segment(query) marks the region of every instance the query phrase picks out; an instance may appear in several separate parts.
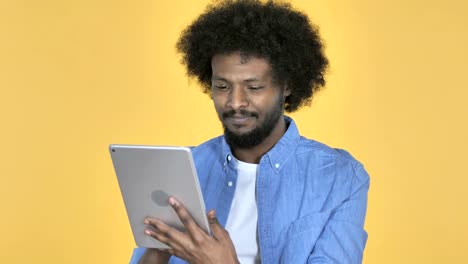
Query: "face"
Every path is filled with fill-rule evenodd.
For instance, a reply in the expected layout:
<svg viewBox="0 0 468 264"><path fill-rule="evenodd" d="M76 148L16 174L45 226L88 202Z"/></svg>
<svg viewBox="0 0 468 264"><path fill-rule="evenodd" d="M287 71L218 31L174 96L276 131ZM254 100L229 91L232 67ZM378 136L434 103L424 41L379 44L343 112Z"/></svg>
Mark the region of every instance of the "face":
<svg viewBox="0 0 468 264"><path fill-rule="evenodd" d="M250 56L243 56L239 52L228 54L220 54L212 57L212 98L219 118L223 125L227 143L234 148L252 148L263 142L277 126L278 122L283 115L283 108L285 97L289 95L289 90L276 84L273 79L271 67L266 59Z"/></svg>

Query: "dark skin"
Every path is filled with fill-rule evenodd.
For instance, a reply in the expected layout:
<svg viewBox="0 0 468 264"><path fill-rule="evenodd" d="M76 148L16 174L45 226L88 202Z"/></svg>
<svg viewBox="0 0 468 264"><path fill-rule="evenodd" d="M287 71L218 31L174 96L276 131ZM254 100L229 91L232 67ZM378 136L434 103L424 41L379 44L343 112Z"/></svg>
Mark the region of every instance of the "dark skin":
<svg viewBox="0 0 468 264"><path fill-rule="evenodd" d="M228 54L223 54L215 55L212 59L212 98L217 113L224 126L232 132L239 134L244 134L249 132L260 126L265 120L265 116L276 107L279 96L285 98L290 94L290 90L275 83L272 74L271 66L268 61L262 58L250 56L250 57L241 56L239 52ZM285 119L282 116L278 121L268 137L267 137L258 145L254 147L245 149L233 148L232 152L237 159L248 163L259 163L261 157L275 145L283 135L286 129ZM221 114L233 110L238 112L242 109L251 113L255 113L258 117L246 117L239 115L238 118L231 118L223 119Z"/></svg>
<svg viewBox="0 0 468 264"><path fill-rule="evenodd" d="M200 264L205 263L209 264L222 263L232 264L239 263L237 259L236 253L232 242L227 231L219 224L214 210L210 211L207 215L212 233L212 237L200 228L182 204L173 197L169 197L169 202L179 217L186 228L186 232L182 232L170 227L157 219L151 218L146 218L144 223L154 228L145 230L146 234L166 244L172 248L156 250L156 249L147 250L139 263L167 263L171 254L188 261L194 264Z"/></svg>
<svg viewBox="0 0 468 264"><path fill-rule="evenodd" d="M273 110L280 96L287 97L291 92L285 87L280 86L275 83L271 72L271 67L267 60L252 56L248 57L242 56L238 51L230 54L217 54L212 59L212 98L216 110L221 121L226 128L237 134L248 133L263 123L267 114ZM154 218L145 218L145 224L151 227L145 230L146 234L170 246L172 249L147 249L139 263L168 263L170 256L174 255L194 264L203 263L238 263L237 257L233 243L228 233L218 222L215 211L211 209L207 216L213 236L206 234L196 223L182 204L173 197L170 197L169 202L186 228L186 232L181 232ZM281 116L268 137L255 147L243 149L237 148L232 149L234 156L239 160L250 163L259 163L261 157L275 145L285 132L286 126L283 116ZM237 114L242 109L257 115L253 116L243 116L239 114L229 118L223 118L222 113L234 110Z"/></svg>

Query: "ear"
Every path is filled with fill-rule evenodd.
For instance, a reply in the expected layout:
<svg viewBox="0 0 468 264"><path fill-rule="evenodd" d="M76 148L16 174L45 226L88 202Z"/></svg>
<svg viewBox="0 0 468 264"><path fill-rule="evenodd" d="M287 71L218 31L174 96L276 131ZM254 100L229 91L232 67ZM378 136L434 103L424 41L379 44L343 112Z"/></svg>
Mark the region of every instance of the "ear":
<svg viewBox="0 0 468 264"><path fill-rule="evenodd" d="M291 93L291 91L288 86L289 85L285 85L283 89L283 96L284 98L288 97Z"/></svg>
<svg viewBox="0 0 468 264"><path fill-rule="evenodd" d="M210 100L213 100L213 94L210 86L210 91L209 89L208 94L210 98Z"/></svg>

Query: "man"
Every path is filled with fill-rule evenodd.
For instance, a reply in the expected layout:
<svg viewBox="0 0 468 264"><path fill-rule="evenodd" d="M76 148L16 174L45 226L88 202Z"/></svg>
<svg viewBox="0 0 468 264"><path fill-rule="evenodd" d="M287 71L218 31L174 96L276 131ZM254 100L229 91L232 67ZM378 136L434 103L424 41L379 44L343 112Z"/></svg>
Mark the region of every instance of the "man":
<svg viewBox="0 0 468 264"><path fill-rule="evenodd" d="M168 250L136 249L131 263L249 263L361 263L367 235L363 228L366 209L369 178L362 165L343 150L333 149L315 141L300 136L294 120L284 115L284 111L291 112L310 102L312 95L325 84L324 76L328 63L324 55L318 32L309 22L306 16L284 3L243 0L222 2L209 7L195 22L184 31L177 45L189 75L197 78L211 98L224 129L224 135L208 141L192 150L206 206L210 210L207 215L213 235L209 236L200 229L175 196L168 200L186 227L187 232L180 232L155 219L144 219L148 227L146 234L170 246Z"/></svg>

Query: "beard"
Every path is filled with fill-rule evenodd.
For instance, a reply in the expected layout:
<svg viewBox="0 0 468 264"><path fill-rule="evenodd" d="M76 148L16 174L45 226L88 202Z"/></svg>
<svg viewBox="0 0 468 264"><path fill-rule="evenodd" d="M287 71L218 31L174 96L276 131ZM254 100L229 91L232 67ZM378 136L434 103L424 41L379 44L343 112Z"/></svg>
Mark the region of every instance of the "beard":
<svg viewBox="0 0 468 264"><path fill-rule="evenodd" d="M253 129L252 131L242 134L237 134L230 130L223 124L224 133L225 139L228 145L233 149L237 148L240 149L250 149L257 146L265 140L271 133L279 121L283 114L283 110L284 100L281 93L278 100L271 111L266 113L264 121ZM253 117L258 118L258 114L241 109L238 114L248 117ZM237 114L235 110L231 110L222 114L222 119L228 118L236 114Z"/></svg>

